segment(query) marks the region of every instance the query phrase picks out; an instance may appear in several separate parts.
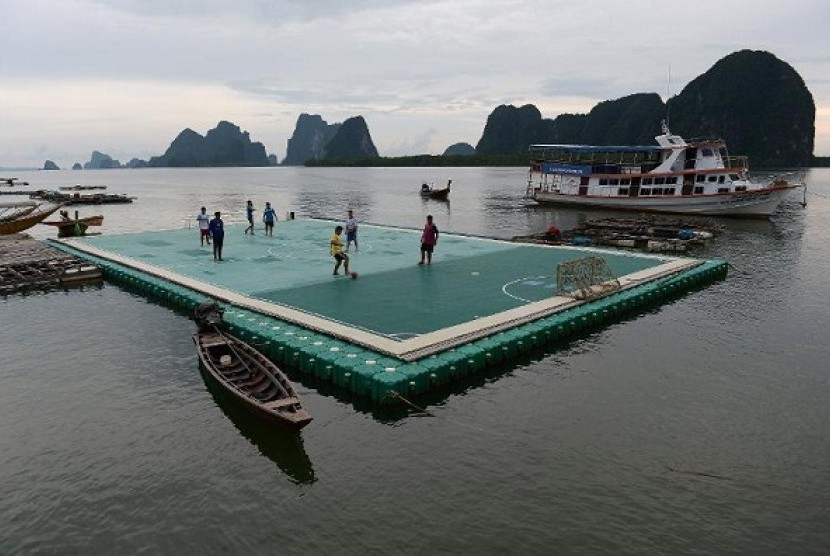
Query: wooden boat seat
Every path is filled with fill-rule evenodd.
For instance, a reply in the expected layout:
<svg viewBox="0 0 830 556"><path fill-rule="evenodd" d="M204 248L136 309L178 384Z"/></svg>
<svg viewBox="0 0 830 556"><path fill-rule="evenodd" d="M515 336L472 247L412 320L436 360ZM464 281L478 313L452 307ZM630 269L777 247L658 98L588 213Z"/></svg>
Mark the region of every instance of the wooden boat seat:
<svg viewBox="0 0 830 556"><path fill-rule="evenodd" d="M201 345L206 348L214 347L229 344L226 341L217 335L217 336L213 337L209 339L206 339L201 342Z"/></svg>
<svg viewBox="0 0 830 556"><path fill-rule="evenodd" d="M300 403L299 399L295 397L288 397L290 398L285 398L268 403L263 405L268 408L271 409L278 409L280 408L298 404Z"/></svg>

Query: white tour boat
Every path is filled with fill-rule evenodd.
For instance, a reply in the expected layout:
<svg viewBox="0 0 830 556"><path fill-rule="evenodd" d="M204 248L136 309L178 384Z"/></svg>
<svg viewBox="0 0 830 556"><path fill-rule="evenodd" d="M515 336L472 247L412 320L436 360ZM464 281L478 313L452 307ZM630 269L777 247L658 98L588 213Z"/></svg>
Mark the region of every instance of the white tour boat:
<svg viewBox="0 0 830 556"><path fill-rule="evenodd" d="M748 175L747 156L729 156L723 140L700 140L687 143L682 137L672 134L664 121L661 135L656 136L657 146L531 145L530 150L532 155L526 196L540 203L588 207L670 213L735 216L769 216L793 189L801 188L806 191L803 181L789 183L782 179L772 179L767 183L754 182Z"/></svg>

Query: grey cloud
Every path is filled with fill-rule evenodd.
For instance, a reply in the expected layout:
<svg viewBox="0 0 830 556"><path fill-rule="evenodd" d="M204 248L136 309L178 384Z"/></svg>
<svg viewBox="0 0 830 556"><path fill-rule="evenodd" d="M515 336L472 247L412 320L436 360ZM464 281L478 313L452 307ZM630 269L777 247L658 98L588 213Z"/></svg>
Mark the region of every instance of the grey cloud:
<svg viewBox="0 0 830 556"><path fill-rule="evenodd" d="M367 10L425 3L421 0L351 0L347 2L339 0L272 0L236 0L232 2L225 0L201 0L197 3L187 0L91 0L91 2L115 11L146 17L190 19L211 19L219 17L250 19L262 24L277 24L293 21L309 22L318 19L331 19L347 13L355 13Z"/></svg>

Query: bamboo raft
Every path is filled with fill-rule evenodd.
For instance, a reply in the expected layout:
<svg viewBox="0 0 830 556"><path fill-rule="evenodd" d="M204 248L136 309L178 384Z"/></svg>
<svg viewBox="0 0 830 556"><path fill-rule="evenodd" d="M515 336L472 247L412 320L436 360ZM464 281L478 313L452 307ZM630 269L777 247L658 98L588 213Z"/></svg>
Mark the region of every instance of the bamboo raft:
<svg viewBox="0 0 830 556"><path fill-rule="evenodd" d="M0 237L0 295L4 295L20 290L32 287L64 287L101 279L101 270L88 262L53 248L24 234L23 233Z"/></svg>
<svg viewBox="0 0 830 556"><path fill-rule="evenodd" d="M553 227L542 233L513 237L512 240L518 242L583 246L598 245L634 249L652 252L668 252L683 253L702 245L721 231L721 227L709 221L699 219L657 218L623 219L615 218L587 220L580 226L571 230L561 231Z"/></svg>

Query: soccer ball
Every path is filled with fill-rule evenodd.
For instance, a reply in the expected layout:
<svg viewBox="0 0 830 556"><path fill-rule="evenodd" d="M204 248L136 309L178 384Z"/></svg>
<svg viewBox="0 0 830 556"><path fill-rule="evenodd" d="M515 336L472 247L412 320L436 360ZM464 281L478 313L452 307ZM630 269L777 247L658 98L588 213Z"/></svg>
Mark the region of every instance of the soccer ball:
<svg viewBox="0 0 830 556"><path fill-rule="evenodd" d="M351 272L350 275L351 278L354 279L358 278L358 273L356 272Z"/></svg>

